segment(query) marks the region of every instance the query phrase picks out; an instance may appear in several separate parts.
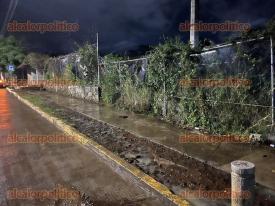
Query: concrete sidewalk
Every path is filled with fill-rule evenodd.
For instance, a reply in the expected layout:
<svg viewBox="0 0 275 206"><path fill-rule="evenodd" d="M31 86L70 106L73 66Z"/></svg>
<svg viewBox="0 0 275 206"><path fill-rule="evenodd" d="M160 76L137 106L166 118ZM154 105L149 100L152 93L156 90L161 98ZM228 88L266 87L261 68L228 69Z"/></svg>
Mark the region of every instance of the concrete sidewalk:
<svg viewBox="0 0 275 206"><path fill-rule="evenodd" d="M188 132L178 128L149 116L126 112L120 112L112 108L95 104L77 99L57 95L57 94L45 92L31 92L34 94L39 95L39 94L52 99L58 104L69 108L94 118L116 126L126 130L138 136L147 138L159 143L173 148L190 156L206 161L215 166L228 172L230 172L230 163L235 160L246 160L252 162L256 165L256 181L260 184L273 190L275 190L275 150L268 147L252 147L248 144L230 144L226 143L218 144L181 144L179 141L179 137ZM129 116L127 118L121 118L121 115Z"/></svg>

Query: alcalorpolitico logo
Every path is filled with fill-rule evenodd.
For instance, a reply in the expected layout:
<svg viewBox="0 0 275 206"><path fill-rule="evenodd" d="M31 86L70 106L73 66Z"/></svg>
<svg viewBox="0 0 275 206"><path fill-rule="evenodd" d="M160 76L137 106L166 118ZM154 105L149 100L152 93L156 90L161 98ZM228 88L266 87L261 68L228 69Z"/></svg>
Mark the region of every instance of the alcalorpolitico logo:
<svg viewBox="0 0 275 206"><path fill-rule="evenodd" d="M73 189L69 189L60 185L57 186L57 187L52 190L37 190L33 188L21 188L23 189L17 188L13 188L8 190L7 193L7 198L10 200L43 200L47 199L56 200L78 200L80 197L80 193L77 191Z"/></svg>
<svg viewBox="0 0 275 206"><path fill-rule="evenodd" d="M180 23L179 27L179 31L183 32L187 32L194 28L195 31L202 32L241 32L248 31L252 28L250 24L248 23L243 23L227 21L223 23L205 23L201 21L197 23L191 24L189 21L185 21L185 23Z"/></svg>
<svg viewBox="0 0 275 206"><path fill-rule="evenodd" d="M226 199L236 199L240 198L243 199L247 199L251 198L252 195L250 191L241 191L239 192L235 191L231 191L231 188L228 188L222 191L217 191L195 190L188 190L181 193L181 195L183 198L192 199L209 199L213 200Z"/></svg>
<svg viewBox="0 0 275 206"><path fill-rule="evenodd" d="M8 136L7 137L7 143L10 144L62 144L79 143L84 144L84 145L88 143L88 140L84 138L73 136L66 135L62 134L46 135L36 135L32 134L22 135L16 134L12 134Z"/></svg>
<svg viewBox="0 0 275 206"><path fill-rule="evenodd" d="M75 32L79 31L80 27L79 24L75 23L68 23L65 21L57 21L46 23L34 23L30 21L24 22L18 22L14 20L7 25L7 31L10 32L38 32L42 33L49 32Z"/></svg>

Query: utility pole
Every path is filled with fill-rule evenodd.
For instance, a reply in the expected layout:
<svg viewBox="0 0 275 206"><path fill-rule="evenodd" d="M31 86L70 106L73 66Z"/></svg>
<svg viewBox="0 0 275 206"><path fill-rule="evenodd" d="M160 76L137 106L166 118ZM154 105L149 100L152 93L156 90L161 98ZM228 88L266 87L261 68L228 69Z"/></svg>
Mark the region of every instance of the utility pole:
<svg viewBox="0 0 275 206"><path fill-rule="evenodd" d="M197 46L198 46L199 42L199 38L198 31L196 31L197 26L194 26L198 23L199 15L199 0L191 0L191 7L190 24L190 39L191 47L193 48Z"/></svg>
<svg viewBox="0 0 275 206"><path fill-rule="evenodd" d="M98 88L100 85L100 72L99 57L99 35L97 32L97 67L98 73L97 71L98 75L97 74L98 77Z"/></svg>
<svg viewBox="0 0 275 206"><path fill-rule="evenodd" d="M273 46L273 41L272 36L270 36L270 40L271 54L271 89L272 95L271 93L272 99L272 109L271 113L272 112L271 116L272 120L272 129L274 125L274 102L275 104L274 97L274 61Z"/></svg>

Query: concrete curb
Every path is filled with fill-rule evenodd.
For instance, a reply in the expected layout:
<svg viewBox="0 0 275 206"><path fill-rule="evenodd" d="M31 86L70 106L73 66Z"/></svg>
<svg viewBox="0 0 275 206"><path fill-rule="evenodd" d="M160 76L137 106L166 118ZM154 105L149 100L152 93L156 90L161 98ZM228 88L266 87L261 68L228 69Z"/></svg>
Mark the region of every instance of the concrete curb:
<svg viewBox="0 0 275 206"><path fill-rule="evenodd" d="M158 196L163 201L164 205L175 206L188 206L191 204L179 196L172 194L168 188L140 170L119 157L114 154L113 153L97 143L86 136L82 134L75 129L65 123L61 120L55 117L53 117L42 111L39 107L35 106L27 100L21 97L15 92L8 88L7 90L16 97L22 102L38 113L47 120L55 125L59 128L65 133L69 135L73 136L77 138L80 144L85 147L92 150L102 158L110 164L121 172L126 173L130 179L134 179L135 182L144 187L152 193Z"/></svg>

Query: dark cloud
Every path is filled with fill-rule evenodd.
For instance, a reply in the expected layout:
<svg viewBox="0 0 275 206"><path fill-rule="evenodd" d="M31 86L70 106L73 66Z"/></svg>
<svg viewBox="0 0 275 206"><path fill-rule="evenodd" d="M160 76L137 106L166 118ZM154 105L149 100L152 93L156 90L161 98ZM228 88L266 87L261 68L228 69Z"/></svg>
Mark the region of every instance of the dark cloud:
<svg viewBox="0 0 275 206"><path fill-rule="evenodd" d="M171 37L177 35L181 35L184 41L188 40L189 33L180 33L178 30L179 23L189 19L190 7L190 0L82 0L20 0L13 19L18 21L47 22L51 22L57 20L71 22L75 22L80 24L80 31L76 33L18 33L15 35L27 41L27 47L31 49L45 52L66 53L75 49L75 43L81 44L86 41L95 41L95 36L96 32L100 32L100 47L102 52L123 52L127 50L138 48L140 45L157 44L161 39L163 35ZM256 0L201 0L200 13L202 22L223 22L227 20L251 23L254 27L263 24L274 15L275 2L271 0L264 1ZM4 14L8 7L9 0L0 0L0 23L4 18ZM223 37L232 34L220 34L204 33L201 35L212 38L217 41Z"/></svg>

